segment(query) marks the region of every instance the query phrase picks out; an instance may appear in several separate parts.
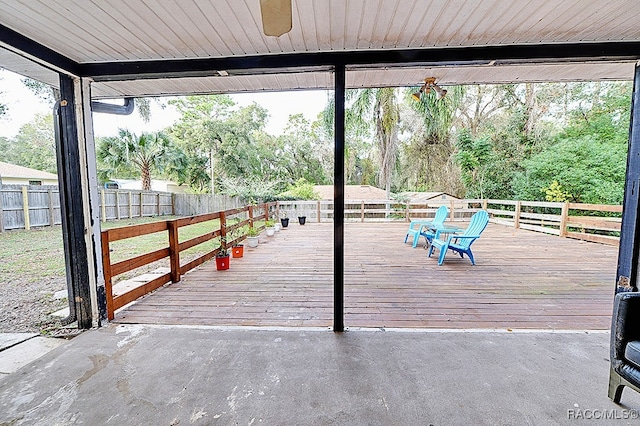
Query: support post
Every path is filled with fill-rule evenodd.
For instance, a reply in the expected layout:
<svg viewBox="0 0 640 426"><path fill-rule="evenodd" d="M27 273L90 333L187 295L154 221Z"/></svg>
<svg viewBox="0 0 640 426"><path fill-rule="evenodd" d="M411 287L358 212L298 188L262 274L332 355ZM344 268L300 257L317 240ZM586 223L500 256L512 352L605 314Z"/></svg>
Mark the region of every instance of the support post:
<svg viewBox="0 0 640 426"><path fill-rule="evenodd" d="M28 197L28 189L26 186L22 186L21 190L22 190L23 213L24 219L24 226L25 230L30 230L29 204Z"/></svg>
<svg viewBox="0 0 640 426"><path fill-rule="evenodd" d="M405 212L405 216L406 222L410 222L410 203L408 202L406 203Z"/></svg>
<svg viewBox="0 0 640 426"><path fill-rule="evenodd" d="M317 203L317 222L320 223L321 223L321 201L318 200Z"/></svg>
<svg viewBox="0 0 640 426"><path fill-rule="evenodd" d="M632 97L626 176L619 250L616 281L616 292L626 290L630 288L637 289L638 262L640 247L640 239L638 235L640 228L640 217L639 213L640 193L640 67L636 64L634 78L634 85Z"/></svg>
<svg viewBox="0 0 640 426"><path fill-rule="evenodd" d="M248 209L249 223L249 227L252 228L254 227L254 221L253 216L254 218L253 206L249 204Z"/></svg>
<svg viewBox="0 0 640 426"><path fill-rule="evenodd" d="M365 217L365 204L364 200L361 200L361 223L364 223Z"/></svg>
<svg viewBox="0 0 640 426"><path fill-rule="evenodd" d="M85 236L84 203L80 151L80 144L78 134L77 118L75 108L75 84L73 79L60 73L60 86L61 100L57 102L54 113L55 121L57 161L64 243L71 316L69 320L77 319L78 328L85 329L92 328L92 305L89 272L89 261Z"/></svg>
<svg viewBox="0 0 640 426"><path fill-rule="evenodd" d="M344 332L344 208L344 186L345 178L344 174L345 144L345 103L346 73L344 63L335 66L335 85L334 89L335 101L335 107L334 156L334 317L333 332Z"/></svg>

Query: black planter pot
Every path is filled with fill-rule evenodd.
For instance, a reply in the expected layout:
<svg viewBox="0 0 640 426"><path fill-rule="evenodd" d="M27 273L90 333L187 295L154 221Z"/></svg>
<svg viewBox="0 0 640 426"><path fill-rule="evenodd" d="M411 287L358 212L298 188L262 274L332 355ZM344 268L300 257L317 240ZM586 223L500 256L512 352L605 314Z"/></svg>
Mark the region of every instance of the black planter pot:
<svg viewBox="0 0 640 426"><path fill-rule="evenodd" d="M300 225L304 225L306 221L306 216L299 216L298 219Z"/></svg>
<svg viewBox="0 0 640 426"><path fill-rule="evenodd" d="M289 218L281 218L281 224L283 228L289 227L288 226L289 222Z"/></svg>

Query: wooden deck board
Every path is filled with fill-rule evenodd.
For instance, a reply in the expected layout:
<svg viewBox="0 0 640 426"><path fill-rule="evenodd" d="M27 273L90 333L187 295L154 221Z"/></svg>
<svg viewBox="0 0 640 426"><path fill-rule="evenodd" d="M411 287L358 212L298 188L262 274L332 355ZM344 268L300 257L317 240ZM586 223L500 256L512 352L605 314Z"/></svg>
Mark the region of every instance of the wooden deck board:
<svg viewBox="0 0 640 426"><path fill-rule="evenodd" d="M450 252L442 266L438 267L436 257L428 258L426 249L402 243L407 225L403 223L346 223L345 231L345 326L352 327L551 329L609 329L617 258L617 247L563 238L491 224L480 239L473 244L476 266ZM169 285L116 313L115 322L199 325L303 326L331 327L333 315L333 224L308 223L304 227L294 223L272 237L262 237L258 248L245 248L245 258L231 260L231 268L226 271L215 271L215 262L208 262L185 275L180 283Z"/></svg>

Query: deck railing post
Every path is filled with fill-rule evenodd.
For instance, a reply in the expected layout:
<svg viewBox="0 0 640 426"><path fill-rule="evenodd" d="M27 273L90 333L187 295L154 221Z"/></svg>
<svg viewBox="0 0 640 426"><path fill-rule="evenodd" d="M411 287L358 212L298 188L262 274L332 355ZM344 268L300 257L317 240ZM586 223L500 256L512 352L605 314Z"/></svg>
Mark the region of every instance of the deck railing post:
<svg viewBox="0 0 640 426"><path fill-rule="evenodd" d="M317 222L320 223L321 223L321 203L318 199L316 208L317 216Z"/></svg>
<svg viewBox="0 0 640 426"><path fill-rule="evenodd" d="M517 200L519 201L516 201L514 217L514 228L520 228L521 207L521 201Z"/></svg>
<svg viewBox="0 0 640 426"><path fill-rule="evenodd" d="M280 218L280 203L281 202L277 201L275 203L275 216L276 220Z"/></svg>
<svg viewBox="0 0 640 426"><path fill-rule="evenodd" d="M488 201L487 199L483 199L482 202L482 208L483 210L487 210L488 208Z"/></svg>
<svg viewBox="0 0 640 426"><path fill-rule="evenodd" d="M455 221L455 202L452 198L452 200L450 200L450 206L451 216L450 216L452 221Z"/></svg>
<svg viewBox="0 0 640 426"><path fill-rule="evenodd" d="M560 237L566 237L567 235L567 227L569 212L569 203L565 202L562 206L561 214L560 229L560 234L559 232Z"/></svg>
<svg viewBox="0 0 640 426"><path fill-rule="evenodd" d="M254 214L253 209L253 205L249 205L248 208L249 223L249 227L252 228L254 227L254 218L253 220Z"/></svg>
<svg viewBox="0 0 640 426"><path fill-rule="evenodd" d="M410 222L410 204L408 201L406 204L405 214L406 222Z"/></svg>
<svg viewBox="0 0 640 426"><path fill-rule="evenodd" d="M264 205L264 218L265 222L270 219L269 214L269 205L270 204L266 203Z"/></svg>
<svg viewBox="0 0 640 426"><path fill-rule="evenodd" d="M364 223L365 219L365 203L363 199L361 202L361 222Z"/></svg>
<svg viewBox="0 0 640 426"><path fill-rule="evenodd" d="M110 255L109 244L109 230L101 231L101 240L103 271L103 275L105 283L106 308L107 312L107 319L110 321L114 319L114 302L112 288L112 279Z"/></svg>
<svg viewBox="0 0 640 426"><path fill-rule="evenodd" d="M227 249L227 237L226 220L226 216L224 211L221 211L219 221L220 219L220 245L223 251ZM265 208L268 208L268 204L265 204Z"/></svg>
<svg viewBox="0 0 640 426"><path fill-rule="evenodd" d="M179 231L177 220L167 221L168 228L170 261L171 277L172 282L176 283L181 280L180 267Z"/></svg>

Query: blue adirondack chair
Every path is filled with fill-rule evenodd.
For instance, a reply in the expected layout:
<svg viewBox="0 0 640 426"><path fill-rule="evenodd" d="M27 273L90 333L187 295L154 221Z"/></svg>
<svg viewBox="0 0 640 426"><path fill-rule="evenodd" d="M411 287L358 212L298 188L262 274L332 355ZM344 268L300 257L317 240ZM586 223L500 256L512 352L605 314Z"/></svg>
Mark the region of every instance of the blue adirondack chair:
<svg viewBox="0 0 640 426"><path fill-rule="evenodd" d="M414 236L413 237L413 243L412 247L415 248L417 245L420 235L422 231L423 227L436 226L442 226L447 217L449 213L448 209L445 205L441 205L436 211L435 216L432 220L412 220L406 234L404 242L406 243L410 235Z"/></svg>
<svg viewBox="0 0 640 426"><path fill-rule="evenodd" d="M478 239L488 224L489 219L487 211L482 210L477 212L473 215L469 224L465 231L461 234L449 234L445 241L439 238L442 231L436 231L436 234L432 241L429 249L428 256L430 257L435 247L440 250L438 262L439 267L443 262L448 249L459 253L462 258L467 253L472 265L476 265L471 250L471 246L474 241Z"/></svg>

